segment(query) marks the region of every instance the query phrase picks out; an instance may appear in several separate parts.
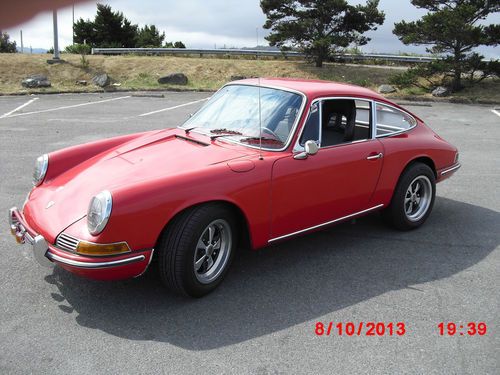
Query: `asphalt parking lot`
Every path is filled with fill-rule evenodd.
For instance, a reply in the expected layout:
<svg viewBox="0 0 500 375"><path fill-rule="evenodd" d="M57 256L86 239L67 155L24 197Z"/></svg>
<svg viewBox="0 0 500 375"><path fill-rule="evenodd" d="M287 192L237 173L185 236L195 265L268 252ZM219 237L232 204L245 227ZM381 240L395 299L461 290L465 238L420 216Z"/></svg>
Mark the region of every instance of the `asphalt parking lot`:
<svg viewBox="0 0 500 375"><path fill-rule="evenodd" d="M8 230L7 209L14 205L21 205L30 186L34 159L42 153L93 140L128 133L179 125L210 96L206 93L169 93L147 96L125 93L94 94L0 97L0 212L4 213L0 229L0 373L94 374L153 373L251 373L255 374L338 373L494 374L500 367L498 352L500 261L500 113L494 113L494 107L454 104L406 105L442 136L459 148L462 167L452 178L438 185L434 211L425 225L416 231L401 233L385 227L377 214L283 243L258 252L241 252L221 287L200 301L176 297L165 290L153 273L128 281L103 283L82 279L58 268L45 269L34 263L29 247L16 245ZM315 324L319 322L405 322L407 333L402 336L315 336ZM485 336L439 336L438 323L452 321L458 325L470 322L485 322L489 330Z"/></svg>

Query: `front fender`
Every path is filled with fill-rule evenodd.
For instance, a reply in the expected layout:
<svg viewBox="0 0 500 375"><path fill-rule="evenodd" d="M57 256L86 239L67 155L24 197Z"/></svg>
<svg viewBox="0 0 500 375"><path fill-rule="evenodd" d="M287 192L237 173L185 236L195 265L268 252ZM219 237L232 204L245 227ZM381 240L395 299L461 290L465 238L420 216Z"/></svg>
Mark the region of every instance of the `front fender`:
<svg viewBox="0 0 500 375"><path fill-rule="evenodd" d="M144 181L112 190L113 207L110 219L104 231L96 237L91 236L86 229L86 219L70 227L68 233L78 238L94 242L107 243L126 241L133 250L145 249L154 247L161 233L171 219L179 212L194 205L214 201L225 201L239 208L247 221L251 239L252 247L257 248L266 245L269 235L271 163L263 162L253 170L245 173L233 172L224 162L195 172L182 173L149 181Z"/></svg>

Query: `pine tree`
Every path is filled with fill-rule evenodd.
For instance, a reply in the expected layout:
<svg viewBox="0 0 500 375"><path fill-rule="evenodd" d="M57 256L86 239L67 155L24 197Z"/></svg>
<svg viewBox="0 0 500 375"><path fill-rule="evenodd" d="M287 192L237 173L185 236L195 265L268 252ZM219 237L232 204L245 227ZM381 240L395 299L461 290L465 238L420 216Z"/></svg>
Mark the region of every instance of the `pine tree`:
<svg viewBox="0 0 500 375"><path fill-rule="evenodd" d="M271 46L286 47L295 47L300 49L315 60L317 67L321 67L324 61L342 48L346 48L352 43L359 45L364 45L371 39L362 34L370 30L375 30L377 26L382 24L385 18L384 13L378 9L379 0L367 0L366 5L351 5L345 0L261 0L260 5L267 18L264 28L272 30L267 38Z"/></svg>

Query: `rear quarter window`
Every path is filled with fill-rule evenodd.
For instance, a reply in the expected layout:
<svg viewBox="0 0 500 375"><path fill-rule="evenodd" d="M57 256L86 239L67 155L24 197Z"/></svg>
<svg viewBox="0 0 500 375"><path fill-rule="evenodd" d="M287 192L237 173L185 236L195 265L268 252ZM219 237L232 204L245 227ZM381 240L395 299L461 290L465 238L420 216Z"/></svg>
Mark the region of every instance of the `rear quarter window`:
<svg viewBox="0 0 500 375"><path fill-rule="evenodd" d="M376 132L376 136L386 136L395 133L407 130L412 128L416 125L416 121L413 117L406 113L395 108L385 105L377 103L376 111L377 115Z"/></svg>

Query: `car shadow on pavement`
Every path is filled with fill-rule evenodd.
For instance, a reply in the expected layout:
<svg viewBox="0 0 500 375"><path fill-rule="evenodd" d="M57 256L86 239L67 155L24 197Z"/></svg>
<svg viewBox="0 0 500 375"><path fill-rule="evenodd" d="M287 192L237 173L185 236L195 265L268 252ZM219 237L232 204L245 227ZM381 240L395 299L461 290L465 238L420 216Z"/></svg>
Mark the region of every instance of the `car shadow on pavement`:
<svg viewBox="0 0 500 375"><path fill-rule="evenodd" d="M480 262L497 247L500 241L499 226L500 214L485 208L444 198L438 196L432 215L422 228L409 232L398 232L386 227L377 214L357 220L356 224L347 223L285 242L257 252L242 251L236 259L228 276L216 291L201 299L190 299L171 294L161 284L155 272L149 272L141 278L119 282L96 282L80 278L57 267L45 280L58 287L58 293L52 293L52 297L62 313L74 314L79 325L131 340L150 340L169 343L190 350L208 350L233 344L278 331L315 319L391 291L409 288L429 290L429 286L414 286L454 275Z"/></svg>

